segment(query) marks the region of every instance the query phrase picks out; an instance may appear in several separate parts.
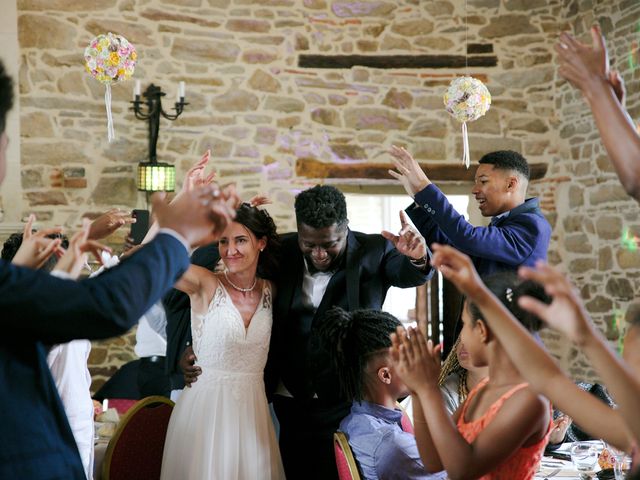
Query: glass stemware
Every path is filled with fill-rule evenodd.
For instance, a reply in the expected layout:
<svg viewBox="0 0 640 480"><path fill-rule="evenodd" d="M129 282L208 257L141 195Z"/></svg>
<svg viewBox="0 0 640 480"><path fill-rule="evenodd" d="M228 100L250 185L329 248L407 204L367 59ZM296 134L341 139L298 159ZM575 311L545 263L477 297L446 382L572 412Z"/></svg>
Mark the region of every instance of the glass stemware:
<svg viewBox="0 0 640 480"><path fill-rule="evenodd" d="M616 448L609 444L607 447L611 453L614 461L614 470L615 480L624 480L626 471L627 472L630 467L631 459L624 451Z"/></svg>
<svg viewBox="0 0 640 480"><path fill-rule="evenodd" d="M570 452L572 463L579 473L581 478L590 478L590 474L594 472L598 459L599 452L603 449L592 442L576 442L571 447Z"/></svg>

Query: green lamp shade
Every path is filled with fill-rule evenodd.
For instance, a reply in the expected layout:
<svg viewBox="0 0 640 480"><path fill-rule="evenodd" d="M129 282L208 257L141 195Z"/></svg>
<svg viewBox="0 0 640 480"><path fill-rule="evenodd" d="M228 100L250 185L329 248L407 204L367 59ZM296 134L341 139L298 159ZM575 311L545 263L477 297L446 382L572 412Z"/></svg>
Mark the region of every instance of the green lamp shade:
<svg viewBox="0 0 640 480"><path fill-rule="evenodd" d="M175 166L164 163L141 162L138 166L138 190L150 192L161 191L175 191Z"/></svg>

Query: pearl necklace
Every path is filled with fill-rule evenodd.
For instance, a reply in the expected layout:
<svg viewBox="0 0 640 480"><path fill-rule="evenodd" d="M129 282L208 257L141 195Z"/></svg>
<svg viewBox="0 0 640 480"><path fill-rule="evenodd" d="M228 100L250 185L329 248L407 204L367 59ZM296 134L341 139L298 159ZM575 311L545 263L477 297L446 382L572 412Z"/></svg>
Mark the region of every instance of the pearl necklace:
<svg viewBox="0 0 640 480"><path fill-rule="evenodd" d="M228 283L235 289L241 292L245 293L253 291L257 283L257 277L258 276L254 277L254 281L251 287L245 288L240 287L236 285L229 279L227 270L224 270L224 275Z"/></svg>

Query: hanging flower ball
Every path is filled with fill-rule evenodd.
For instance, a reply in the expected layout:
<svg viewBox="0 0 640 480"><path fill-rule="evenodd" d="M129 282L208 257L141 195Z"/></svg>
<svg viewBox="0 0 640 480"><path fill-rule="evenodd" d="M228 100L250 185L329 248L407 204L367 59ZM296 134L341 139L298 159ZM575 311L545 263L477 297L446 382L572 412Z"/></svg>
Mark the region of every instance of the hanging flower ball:
<svg viewBox="0 0 640 480"><path fill-rule="evenodd" d="M444 95L444 102L446 109L454 118L460 122L468 122L473 121L484 115L489 109L491 102L491 96L487 88L480 80L467 76L456 78L451 82Z"/></svg>
<svg viewBox="0 0 640 480"><path fill-rule="evenodd" d="M482 116L488 111L491 101L491 96L487 88L480 80L467 76L463 76L454 79L450 84L445 93L443 98L446 109L455 119L462 123L463 151L463 163L468 169L470 164L470 154L467 127L466 123L477 119Z"/></svg>
<svg viewBox="0 0 640 480"><path fill-rule="evenodd" d="M129 79L133 75L137 58L135 47L122 36L110 32L96 36L89 44L86 48L84 54L86 71L95 79L104 84L109 84L118 82Z"/></svg>

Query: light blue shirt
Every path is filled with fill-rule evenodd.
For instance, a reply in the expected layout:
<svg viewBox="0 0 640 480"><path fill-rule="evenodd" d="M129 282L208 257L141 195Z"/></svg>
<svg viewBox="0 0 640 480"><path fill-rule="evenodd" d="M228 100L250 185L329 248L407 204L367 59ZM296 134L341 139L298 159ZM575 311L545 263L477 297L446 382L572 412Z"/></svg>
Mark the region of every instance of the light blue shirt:
<svg viewBox="0 0 640 480"><path fill-rule="evenodd" d="M446 480L446 472L430 473L426 472L419 454L414 435L403 431L401 427L402 411L389 409L383 406L365 401L361 402L353 401L350 414L341 421L339 430L345 433L363 478L370 480L416 479L427 480Z"/></svg>

